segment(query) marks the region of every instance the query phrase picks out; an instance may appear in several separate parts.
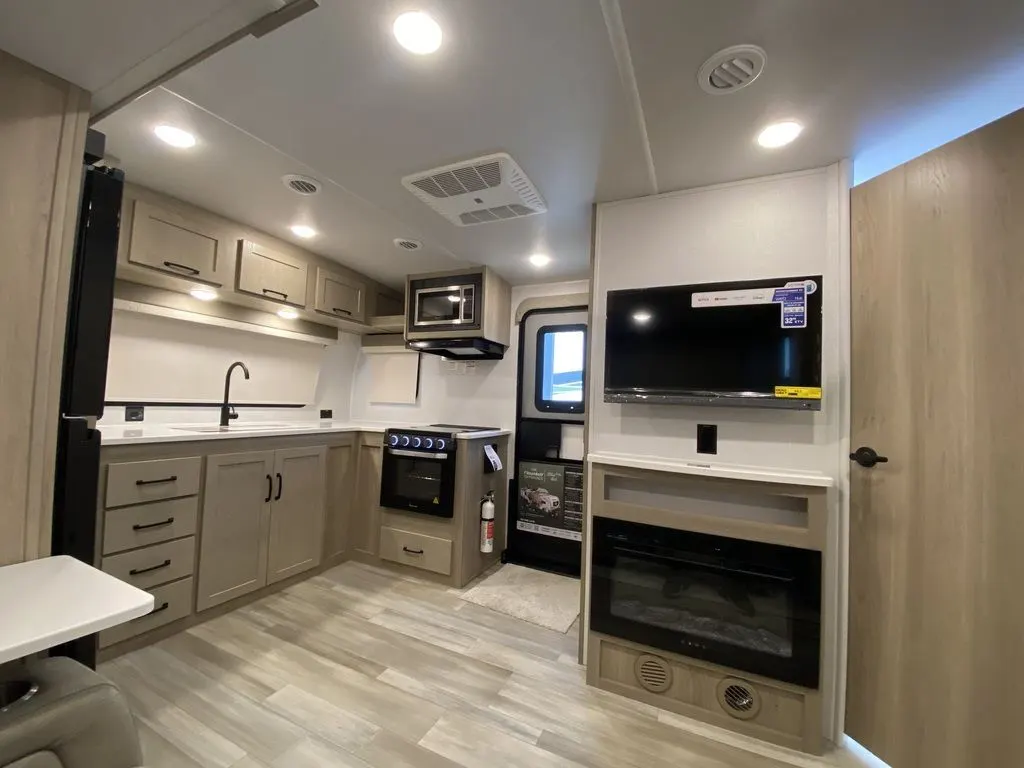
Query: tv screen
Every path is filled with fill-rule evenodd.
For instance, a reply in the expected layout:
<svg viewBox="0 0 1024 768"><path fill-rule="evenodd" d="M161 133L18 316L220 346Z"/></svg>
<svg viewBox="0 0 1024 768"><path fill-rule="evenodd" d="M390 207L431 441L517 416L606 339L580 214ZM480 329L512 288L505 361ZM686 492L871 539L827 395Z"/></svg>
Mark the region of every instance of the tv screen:
<svg viewBox="0 0 1024 768"><path fill-rule="evenodd" d="M605 401L759 406L811 410L821 410L822 279L819 275L750 281L609 291L607 302L605 353Z"/></svg>

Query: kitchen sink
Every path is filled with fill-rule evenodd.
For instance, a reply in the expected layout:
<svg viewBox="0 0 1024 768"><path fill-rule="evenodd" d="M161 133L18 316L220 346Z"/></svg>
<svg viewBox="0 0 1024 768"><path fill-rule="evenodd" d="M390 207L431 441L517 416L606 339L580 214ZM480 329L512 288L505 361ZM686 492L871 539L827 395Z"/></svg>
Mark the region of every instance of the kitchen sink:
<svg viewBox="0 0 1024 768"><path fill-rule="evenodd" d="M203 425L188 427L172 427L177 431L197 433L229 433L263 431L287 431L310 430L318 428L318 423L300 424L292 424L267 422L265 423L235 424L224 428L217 425Z"/></svg>

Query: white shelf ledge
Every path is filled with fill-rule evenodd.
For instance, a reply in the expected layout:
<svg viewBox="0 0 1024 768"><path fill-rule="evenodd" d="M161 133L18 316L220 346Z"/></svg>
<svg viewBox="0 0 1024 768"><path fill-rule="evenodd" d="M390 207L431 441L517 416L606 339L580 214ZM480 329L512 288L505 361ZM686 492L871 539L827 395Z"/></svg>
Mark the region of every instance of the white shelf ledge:
<svg viewBox="0 0 1024 768"><path fill-rule="evenodd" d="M0 567L0 664L5 663L120 624L147 614L153 609L155 599L152 595L69 556L54 556L12 565Z"/></svg>
<svg viewBox="0 0 1024 768"><path fill-rule="evenodd" d="M835 483L833 478L821 473L807 472L785 469L704 463L697 461L670 460L658 457L597 452L587 454L587 463L600 464L707 477L756 482L794 485L827 488L833 487Z"/></svg>

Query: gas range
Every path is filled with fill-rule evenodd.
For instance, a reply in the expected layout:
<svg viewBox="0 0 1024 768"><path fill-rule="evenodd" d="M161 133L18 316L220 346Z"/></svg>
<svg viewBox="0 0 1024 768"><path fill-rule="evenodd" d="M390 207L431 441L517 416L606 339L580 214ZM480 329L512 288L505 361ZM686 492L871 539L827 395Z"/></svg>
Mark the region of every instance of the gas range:
<svg viewBox="0 0 1024 768"><path fill-rule="evenodd" d="M454 451L456 447L455 435L462 433L482 432L493 431L496 427L447 424L433 424L420 427L392 428L385 431L385 445L393 449L402 449L421 452L425 454L449 452Z"/></svg>

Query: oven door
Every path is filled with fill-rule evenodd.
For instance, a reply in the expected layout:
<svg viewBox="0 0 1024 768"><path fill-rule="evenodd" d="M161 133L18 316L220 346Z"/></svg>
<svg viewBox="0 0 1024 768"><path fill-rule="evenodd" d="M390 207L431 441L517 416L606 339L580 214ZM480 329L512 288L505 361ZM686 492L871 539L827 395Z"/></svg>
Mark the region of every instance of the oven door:
<svg viewBox="0 0 1024 768"><path fill-rule="evenodd" d="M455 466L455 452L431 454L394 448L385 448L383 459L380 503L382 507L450 518L454 515Z"/></svg>
<svg viewBox="0 0 1024 768"><path fill-rule="evenodd" d="M593 559L590 626L594 631L814 689L819 687L821 557L819 552L649 526L599 517L594 519Z"/></svg>

